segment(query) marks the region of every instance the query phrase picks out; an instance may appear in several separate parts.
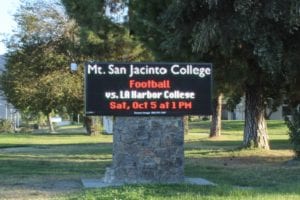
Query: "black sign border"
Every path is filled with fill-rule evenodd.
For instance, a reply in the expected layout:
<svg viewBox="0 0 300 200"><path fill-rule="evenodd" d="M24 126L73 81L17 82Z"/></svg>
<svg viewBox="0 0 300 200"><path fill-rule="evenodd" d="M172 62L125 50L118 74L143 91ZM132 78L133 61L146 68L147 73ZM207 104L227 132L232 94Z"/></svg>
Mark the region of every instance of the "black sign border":
<svg viewBox="0 0 300 200"><path fill-rule="evenodd" d="M85 116L120 116L127 117L125 116L132 117L158 116L165 117L176 116L197 115L207 116L212 114L212 105L213 83L213 65L212 63L204 62L104 62L94 61L90 61L85 63L84 68L84 112ZM165 114L157 114L157 110L152 112L156 112L156 114L152 114L151 111L142 111L140 112L141 114L134 114L133 110L131 114L127 113L107 114L98 114L98 112L91 113L87 113L87 109L86 111L87 105L87 93L87 82L86 84L88 74L87 73L87 66L90 64L95 64L99 65L104 64L106 65L110 64L114 64L119 65L117 64L130 65L130 64L137 65L135 64L141 65L139 64L146 65L152 65L156 64L161 65L170 65L170 66L175 64L182 65L198 65L209 66L211 71L210 77L210 99L209 112L207 113L192 112L184 113L184 111L180 112L180 111L170 113L166 112ZM150 112L150 114L146 114L146 113Z"/></svg>

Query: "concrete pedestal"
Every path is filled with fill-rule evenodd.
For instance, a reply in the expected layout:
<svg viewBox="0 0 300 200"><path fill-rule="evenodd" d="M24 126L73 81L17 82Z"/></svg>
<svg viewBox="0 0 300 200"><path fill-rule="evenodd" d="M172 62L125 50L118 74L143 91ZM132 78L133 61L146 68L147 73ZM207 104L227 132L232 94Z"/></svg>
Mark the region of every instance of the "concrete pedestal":
<svg viewBox="0 0 300 200"><path fill-rule="evenodd" d="M183 117L116 117L114 125L113 148L113 159L112 166L107 169L103 182L107 183L180 183L184 182L184 132Z"/></svg>

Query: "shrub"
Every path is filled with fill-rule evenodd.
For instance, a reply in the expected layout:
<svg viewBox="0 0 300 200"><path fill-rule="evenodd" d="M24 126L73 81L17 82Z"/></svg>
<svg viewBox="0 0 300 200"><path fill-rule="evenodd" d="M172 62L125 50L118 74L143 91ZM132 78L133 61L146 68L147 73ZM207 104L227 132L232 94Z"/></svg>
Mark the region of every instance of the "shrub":
<svg viewBox="0 0 300 200"><path fill-rule="evenodd" d="M19 127L19 129L18 133L32 133L33 129L33 127L28 125L26 126L23 125L22 127Z"/></svg>
<svg viewBox="0 0 300 200"><path fill-rule="evenodd" d="M33 124L33 129L37 130L41 128L40 127L39 124Z"/></svg>
<svg viewBox="0 0 300 200"><path fill-rule="evenodd" d="M0 119L0 133L9 133L13 132L13 129L12 122L9 120L4 119Z"/></svg>
<svg viewBox="0 0 300 200"><path fill-rule="evenodd" d="M296 157L296 159L300 159L300 112L296 110L292 112L292 116L290 118L286 117L286 122L289 129L289 134L290 140L293 145L293 149L295 153Z"/></svg>

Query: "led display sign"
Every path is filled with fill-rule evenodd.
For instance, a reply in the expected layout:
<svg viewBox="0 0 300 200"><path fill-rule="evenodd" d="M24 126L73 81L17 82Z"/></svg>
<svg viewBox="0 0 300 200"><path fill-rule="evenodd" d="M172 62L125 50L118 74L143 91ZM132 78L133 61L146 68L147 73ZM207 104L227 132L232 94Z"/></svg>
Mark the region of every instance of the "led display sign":
<svg viewBox="0 0 300 200"><path fill-rule="evenodd" d="M212 65L208 63L113 63L91 62L85 64L85 111L86 115L102 115L125 116L170 116L193 115L211 115L211 93Z"/></svg>

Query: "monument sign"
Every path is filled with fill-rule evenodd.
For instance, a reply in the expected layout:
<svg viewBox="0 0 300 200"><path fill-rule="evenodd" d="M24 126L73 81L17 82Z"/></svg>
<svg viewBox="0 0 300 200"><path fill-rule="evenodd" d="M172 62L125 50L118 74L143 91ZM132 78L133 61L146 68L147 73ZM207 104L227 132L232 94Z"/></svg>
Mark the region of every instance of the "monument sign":
<svg viewBox="0 0 300 200"><path fill-rule="evenodd" d="M181 183L185 181L184 170L184 130L183 115L210 115L211 111L211 86L212 68L211 64L203 63L105 63L95 62L86 64L85 71L85 105L86 115L111 115L116 116L113 131L113 153L112 166L106 170L105 176L103 180L106 184L133 183Z"/></svg>

